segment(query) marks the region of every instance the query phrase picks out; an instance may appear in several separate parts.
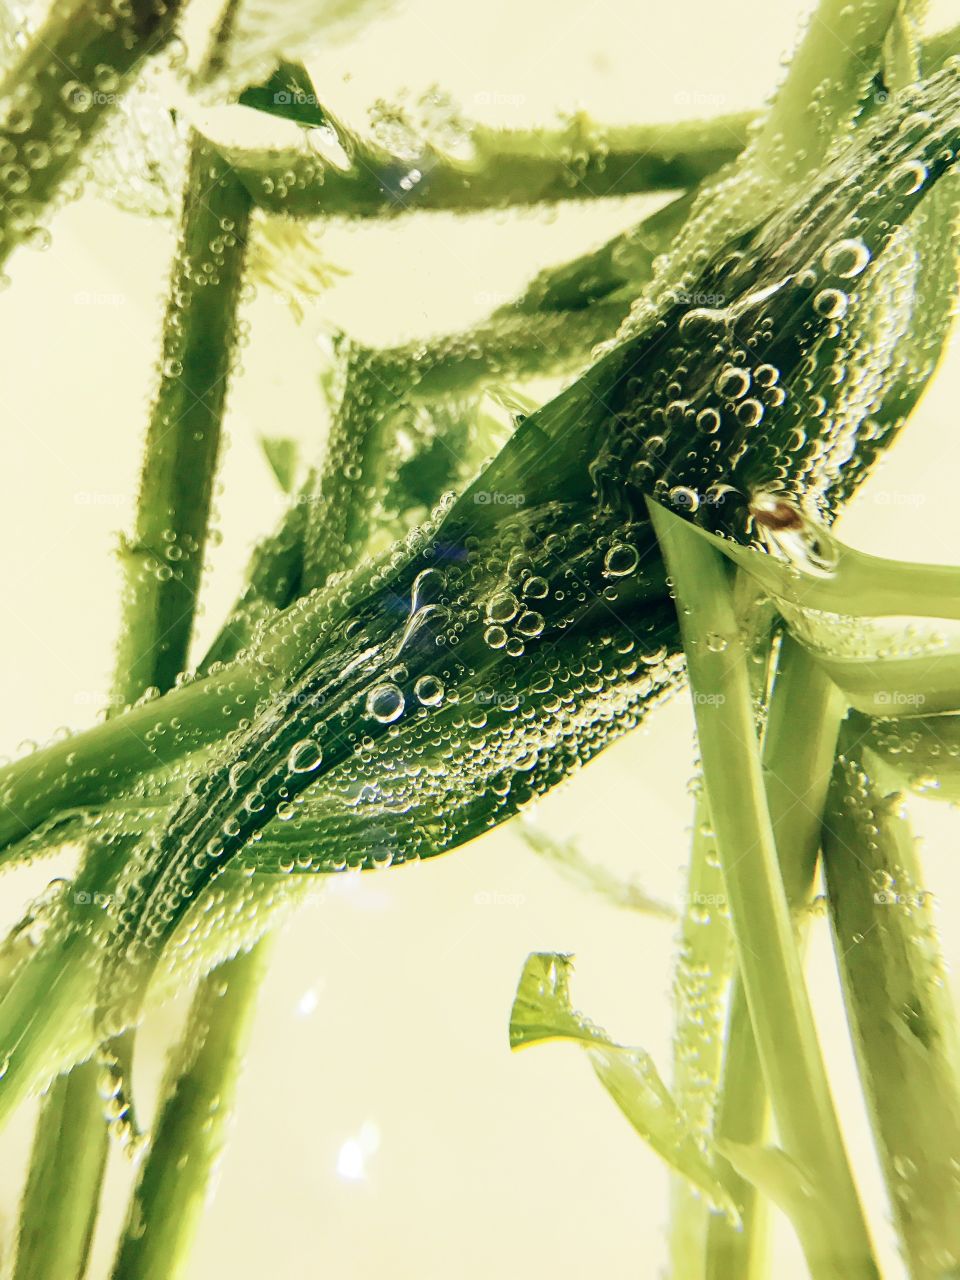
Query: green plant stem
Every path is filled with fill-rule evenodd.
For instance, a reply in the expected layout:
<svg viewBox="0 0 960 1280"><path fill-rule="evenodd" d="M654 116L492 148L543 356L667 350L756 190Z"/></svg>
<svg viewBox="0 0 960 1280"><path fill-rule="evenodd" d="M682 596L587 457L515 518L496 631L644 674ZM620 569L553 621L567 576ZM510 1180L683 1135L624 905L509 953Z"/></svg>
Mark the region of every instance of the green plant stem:
<svg viewBox="0 0 960 1280"><path fill-rule="evenodd" d="M164 329L161 379L147 435L134 547L126 548L127 579L114 685L113 709L135 702L149 689L169 690L186 664L197 601L245 246L249 200L205 142L194 134L185 188L180 235ZM23 1280L81 1280L95 1223L109 1139L95 1065L87 1062L55 1080L39 1116L21 1214L17 1277ZM51 1171L66 1165L75 1148L85 1153L82 1162L73 1161L69 1193L52 1195ZM91 864L102 860L94 849Z"/></svg>
<svg viewBox="0 0 960 1280"><path fill-rule="evenodd" d="M783 635L762 751L765 790L785 894L802 946L806 933L804 912L813 889L820 844L820 828L836 750L837 735L844 704L839 691L796 642ZM769 1107L743 983L736 974L731 994L727 1041L716 1127L717 1137L745 1145L763 1144L767 1132ZM726 1185L741 1213L742 1230L735 1232L723 1218L713 1217L709 1225L706 1274L709 1280L750 1279L763 1275L766 1259L765 1202L754 1187L731 1168Z"/></svg>
<svg viewBox="0 0 960 1280"><path fill-rule="evenodd" d="M112 1274L114 1280L175 1280L184 1273L188 1252L207 1200L210 1181L225 1144L246 1045L269 952L269 941L263 941L250 951L219 967L201 983L175 1059L171 1063L153 1144L140 1172Z"/></svg>
<svg viewBox="0 0 960 1280"><path fill-rule="evenodd" d="M426 145L415 157L399 157L337 125L339 139L349 161L345 167L325 160L305 142L301 148L253 151L224 147L224 152L259 207L294 217L348 216L377 217L415 209L479 210L496 207L585 199L650 191L688 189L736 156L745 144L748 114L667 125L605 127L579 113L561 130L502 130L474 127L469 134L471 157L463 161Z"/></svg>
<svg viewBox="0 0 960 1280"><path fill-rule="evenodd" d="M910 789L917 794L954 803L960 802L960 715L918 716L876 721L857 712L851 712L848 718L851 733L871 754L871 765L878 764L885 785Z"/></svg>
<svg viewBox="0 0 960 1280"><path fill-rule="evenodd" d="M206 141L194 133L188 169L179 242L164 329L160 383L151 414L134 538L123 550L128 604L118 654L115 690L122 701L133 702L148 688L169 689L185 667L201 573L230 364L246 241L249 201L244 190Z"/></svg>
<svg viewBox="0 0 960 1280"><path fill-rule="evenodd" d="M866 87L878 70L884 41L897 12L900 0L862 0L854 6L846 0L821 0L811 15L807 30L792 57L788 71L757 136L754 149L756 160L780 172L785 168L790 177L799 178L820 168L836 135L839 120L852 121L860 106Z"/></svg>
<svg viewBox="0 0 960 1280"><path fill-rule="evenodd" d="M175 762L190 752L222 738L270 692L272 674L254 659L180 687L161 697L143 703L76 736L56 742L4 768L0 793L0 848L4 848L41 828L53 816L88 806L99 806L143 773Z"/></svg>
<svg viewBox="0 0 960 1280"><path fill-rule="evenodd" d="M843 735L823 832L824 871L837 956L860 1073L894 1215L912 1280L940 1280L960 1266L960 1040L943 958L913 834L896 794L883 796L874 785L852 732Z"/></svg>
<svg viewBox="0 0 960 1280"><path fill-rule="evenodd" d="M70 0L53 7L16 65L11 68L0 87L0 100L7 104L0 126L0 151L4 156L0 174L0 264L20 242L30 238L49 205L78 165L85 146L143 59L162 47L170 34L180 6L177 0L161 4L151 0L133 0L125 14L110 0ZM32 97L36 106L26 108Z"/></svg>
<svg viewBox="0 0 960 1280"><path fill-rule="evenodd" d="M686 902L682 920L680 948L674 975L675 1030L672 1092L679 1109L698 1136L710 1137L723 1050L723 1005L731 975L733 955L722 873L716 856L708 806L701 782L696 800ZM704 1275L705 1247L711 1213L703 1197L696 1194L687 1179L672 1179L670 1233L671 1280L699 1280Z"/></svg>
<svg viewBox="0 0 960 1280"><path fill-rule="evenodd" d="M871 1244L848 1163L825 1072L779 868L773 831L766 799L744 648L733 606L729 572L720 555L689 530L683 520L650 503L652 519L673 583L695 709L706 787L730 909L738 959L765 1080L784 1149L816 1190L813 1203L795 1213L795 1224L814 1280L878 1276Z"/></svg>
<svg viewBox="0 0 960 1280"><path fill-rule="evenodd" d="M100 1188L108 1150L106 1123L98 1090L99 1067L91 1059L56 1080L42 1102L21 1213L14 1280L37 1280L41 1277L81 1277L85 1274L95 1223L98 1198L76 1194L75 1187ZM62 1174L69 1170L69 1192L65 1194Z"/></svg>

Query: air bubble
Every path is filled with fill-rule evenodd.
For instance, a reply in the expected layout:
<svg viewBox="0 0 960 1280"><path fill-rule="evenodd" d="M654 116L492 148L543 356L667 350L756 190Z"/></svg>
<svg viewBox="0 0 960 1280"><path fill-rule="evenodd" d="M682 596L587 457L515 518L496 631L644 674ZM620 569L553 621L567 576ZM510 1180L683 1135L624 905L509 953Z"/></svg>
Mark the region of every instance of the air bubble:
<svg viewBox="0 0 960 1280"><path fill-rule="evenodd" d="M843 279L853 278L861 273L869 263L871 255L866 245L859 239L848 238L839 241L828 248L824 254L823 261L826 270Z"/></svg>
<svg viewBox="0 0 960 1280"><path fill-rule="evenodd" d="M414 686L414 693L423 706L437 706L442 700L444 692L444 684L439 678L433 675L424 675L417 679Z"/></svg>
<svg viewBox="0 0 960 1280"><path fill-rule="evenodd" d="M389 723L399 718L405 708L405 700L402 691L394 684L390 682L377 686L368 693L366 704L366 712L369 717L381 723Z"/></svg>
<svg viewBox="0 0 960 1280"><path fill-rule="evenodd" d="M309 739L304 739L294 745L289 754L287 763L289 772L298 774L311 772L319 767L323 757L321 747L316 742Z"/></svg>
<svg viewBox="0 0 960 1280"><path fill-rule="evenodd" d="M604 560L604 575L608 577L623 577L633 573L639 563L639 553L636 548L630 544L620 543L612 546L607 550Z"/></svg>

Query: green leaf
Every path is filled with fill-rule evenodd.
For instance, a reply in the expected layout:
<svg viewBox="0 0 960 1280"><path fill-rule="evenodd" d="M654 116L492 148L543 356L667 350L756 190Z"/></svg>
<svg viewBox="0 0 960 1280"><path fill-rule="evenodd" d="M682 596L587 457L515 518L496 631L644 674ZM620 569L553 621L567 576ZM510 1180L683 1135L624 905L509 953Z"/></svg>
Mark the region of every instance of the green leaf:
<svg viewBox="0 0 960 1280"><path fill-rule="evenodd" d="M239 95L239 102L245 106L310 127L321 127L327 123L327 118L319 103L312 79L303 66L283 60L264 84L248 87Z"/></svg>
<svg viewBox="0 0 960 1280"><path fill-rule="evenodd" d="M816 1196L816 1189L797 1163L782 1148L743 1144L718 1138L716 1145L718 1151L744 1179L759 1189L794 1222L809 1213Z"/></svg>
<svg viewBox="0 0 960 1280"><path fill-rule="evenodd" d="M549 1039L571 1040L582 1044L599 1079L639 1135L675 1170L701 1190L714 1208L735 1219L737 1213L717 1174L710 1149L699 1141L660 1077L652 1058L645 1051L616 1044L599 1028L571 1007L569 992L570 956L552 953L533 953L528 957L520 979L510 1019L510 1046L515 1049Z"/></svg>
<svg viewBox="0 0 960 1280"><path fill-rule="evenodd" d="M290 438L260 436L261 447L273 474L282 491L286 494L292 494L296 477L299 447L297 440Z"/></svg>
<svg viewBox="0 0 960 1280"><path fill-rule="evenodd" d="M392 7L392 0L287 0L279 6L266 0L230 0L230 16L209 59L208 78L224 82L228 90L240 91L263 80L279 63L281 70L276 73L285 84L292 63L323 43L346 41L372 19L383 14ZM306 75L297 67L296 83L303 83Z"/></svg>

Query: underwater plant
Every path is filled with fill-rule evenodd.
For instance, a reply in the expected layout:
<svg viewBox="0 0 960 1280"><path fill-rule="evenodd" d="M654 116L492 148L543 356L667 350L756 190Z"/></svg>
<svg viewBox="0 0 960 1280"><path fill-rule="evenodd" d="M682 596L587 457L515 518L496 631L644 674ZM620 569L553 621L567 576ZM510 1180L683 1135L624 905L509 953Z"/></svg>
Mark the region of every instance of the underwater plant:
<svg viewBox="0 0 960 1280"><path fill-rule="evenodd" d="M450 108L431 133L397 113L360 133L327 109L307 67L316 42L377 17L377 3L232 4L187 40L189 10L163 0L73 0L34 25L28 13L5 9L0 172L0 252L46 244L51 213L90 184L128 209L179 219L133 531L120 546L125 588L109 714L0 768L0 858L7 869L67 847L80 851L76 872L30 905L0 951L0 1119L43 1092L19 1222L15 1280L67 1280L85 1275L111 1140L135 1153L139 1171L111 1273L119 1280L165 1280L183 1273L226 1129L272 936L324 875L387 868L453 850L512 819L689 686L701 765L675 986L675 1056L669 1085L648 1053L616 1042L571 1004L569 955L534 950L522 971L510 1021L510 1045L574 1039L634 1129L673 1170L669 1273L678 1280L763 1277L770 1205L787 1215L815 1280L880 1275L822 1055L803 967L804 922L821 875L861 1080L906 1267L914 1280L960 1275L960 1044L930 903L901 796L921 774L939 795L955 799L960 667L949 623L960 619L960 569L879 559L843 545L834 520L905 426L942 356L957 301L960 28L925 37L914 0L822 0L765 110L693 124L603 127L580 112L554 130L475 127ZM252 280L299 295L323 288L331 270L315 243L324 218L400 219L417 210L479 211L663 191L660 208L606 244L541 274L469 331L383 348L338 335L322 373L332 421L321 457L302 458L292 438L263 442L287 505L279 527L254 550L244 590L198 663L191 657L242 299ZM130 1085L133 1049L147 1000L188 990L194 1001L149 1133L141 1130ZM669 917L670 910L532 828L526 838L561 873L631 909ZM558 395L531 402L524 382L542 373L564 376ZM276 140L243 140L252 112Z"/></svg>

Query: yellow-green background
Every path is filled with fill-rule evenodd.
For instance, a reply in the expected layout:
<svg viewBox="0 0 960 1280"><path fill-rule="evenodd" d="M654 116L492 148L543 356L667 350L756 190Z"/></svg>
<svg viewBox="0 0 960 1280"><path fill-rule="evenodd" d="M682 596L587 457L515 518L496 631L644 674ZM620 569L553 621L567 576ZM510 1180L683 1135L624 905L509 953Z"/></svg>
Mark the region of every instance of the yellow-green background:
<svg viewBox="0 0 960 1280"><path fill-rule="evenodd" d="M667 1175L604 1095L577 1050L556 1045L510 1056L505 1029L522 960L534 948L576 952L576 1002L623 1041L645 1045L666 1072L670 1059L672 926L623 912L568 886L506 830L445 858L374 876L333 878L284 933L264 992L231 1147L195 1250L191 1277L486 1279L493 1276L657 1276L663 1267ZM86 197L57 216L48 253L22 252L9 266L13 284L0 298L4 438L0 466L3 623L0 668L0 751L93 722L107 689L118 617L117 531L129 528L173 231ZM440 84L475 118L505 125L544 122L580 105L603 121L662 120L755 107L769 93L807 5L794 0L490 0L482 5L410 0L351 46L328 49L313 64L323 100L352 121L375 99ZM395 341L467 324L513 293L537 269L599 243L653 205L638 198L486 217L414 216L387 224L332 228L324 239L330 259L350 272L296 324L285 305L264 289L248 311L253 336L232 391L201 637L209 637L236 589L251 542L274 522L281 505L254 440L259 431L322 438L317 336L331 322L369 341ZM682 696L537 809L536 819L558 835L579 834L589 855L679 904L687 843L693 720ZM960 558L956 402L960 353L955 346L904 438L843 520L846 539L877 553L955 562ZM808 971L838 1100L888 1277L902 1276L840 1008L826 923L818 923ZM950 960L960 956L960 863L956 815L916 803ZM8 1252L30 1130L27 1111L0 1138L0 1223ZM112 1162L93 1276L105 1275L131 1172L122 1157ZM0 884L2 924L65 863L9 874ZM144 1033L139 1071L149 1090L178 1010L157 1015ZM340 1149L366 1126L380 1134L360 1181L337 1174ZM806 1275L789 1230L778 1229L774 1274L783 1280ZM955 2L933 5L931 27L957 20Z"/></svg>

